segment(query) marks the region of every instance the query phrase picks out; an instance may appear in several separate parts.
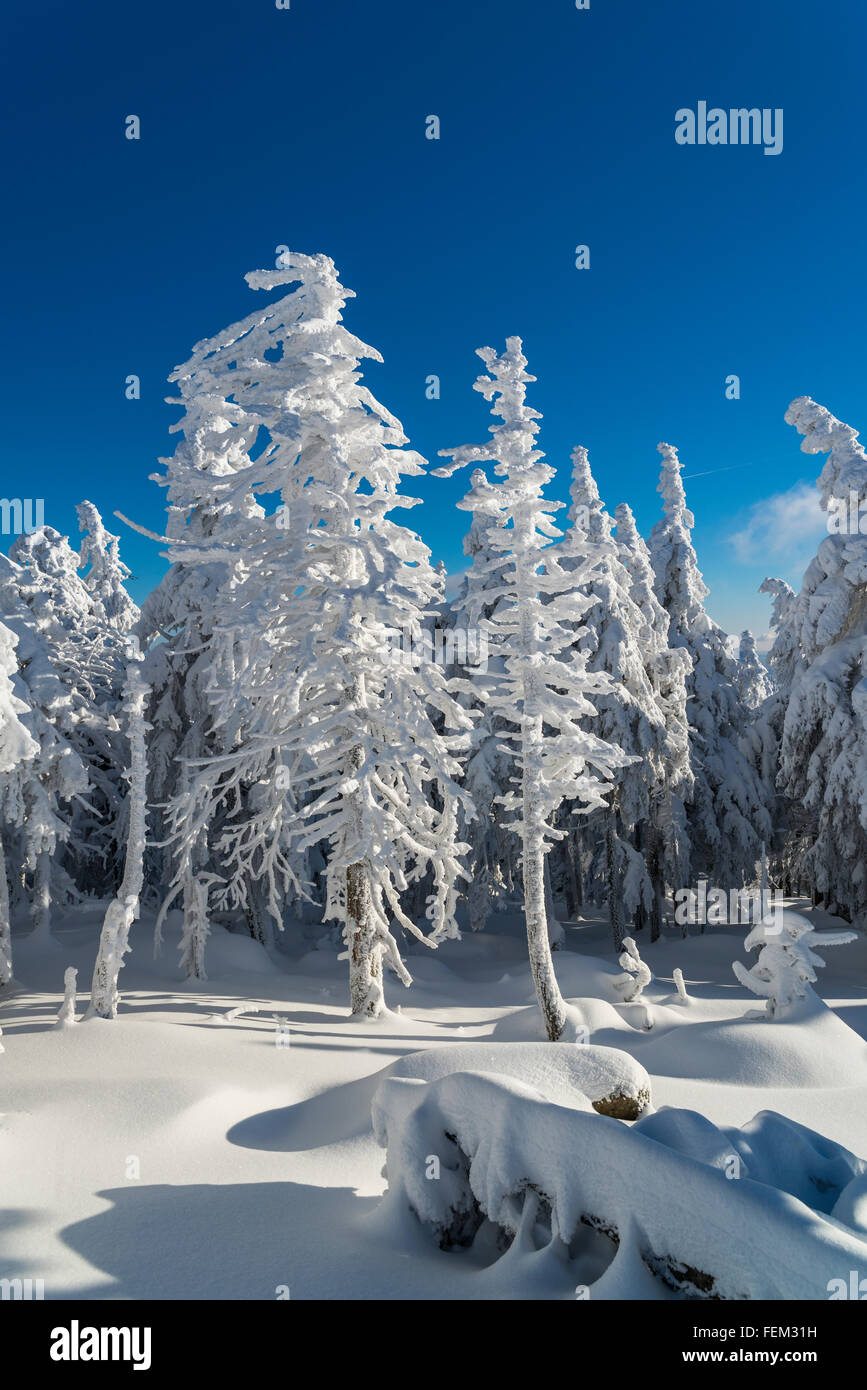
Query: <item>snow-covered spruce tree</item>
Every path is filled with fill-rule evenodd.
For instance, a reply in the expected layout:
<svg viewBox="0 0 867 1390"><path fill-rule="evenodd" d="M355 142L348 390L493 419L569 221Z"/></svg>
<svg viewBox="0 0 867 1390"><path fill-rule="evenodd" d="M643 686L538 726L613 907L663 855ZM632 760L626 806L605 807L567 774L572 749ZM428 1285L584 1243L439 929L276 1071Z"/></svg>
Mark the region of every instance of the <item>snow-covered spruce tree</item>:
<svg viewBox="0 0 867 1390"><path fill-rule="evenodd" d="M252 462L227 481L217 527L188 547L180 535L169 556L192 565L229 559L232 582L217 591L216 630L229 635L219 670L207 686L211 721L223 741L222 753L189 763L189 792L173 798L168 814L179 870L215 818L221 829L214 851L224 883L211 891L214 902L230 908L244 904L250 883L258 887L278 927L286 894L296 886L291 853L326 845L326 917L342 923L349 961L351 1013L371 1019L384 1011L383 963L411 983L390 924L431 945L457 933L454 912L463 845L457 837L457 809L471 804L455 781L471 721L450 696L442 666L411 655L443 585L417 535L389 519L390 511L416 503L399 493L401 474L421 474L425 460L408 449L401 425L360 382L359 360L380 356L342 327L342 309L351 292L341 287L331 258L285 253L275 271L252 272L246 279L255 290L296 284L298 288L197 349L198 356L234 409L232 425ZM428 936L405 913L400 896L426 875L430 877ZM281 499L270 515L249 505L250 493Z"/></svg>
<svg viewBox="0 0 867 1390"><path fill-rule="evenodd" d="M544 864L547 851L565 833L551 824L553 812L567 799L587 811L603 805L615 771L625 763L623 753L581 727L581 720L596 713L587 696L606 691L610 683L604 675L588 671L585 657L574 649L574 621L579 603L575 590L583 576L579 569L565 570L556 542L563 536L551 518L562 504L543 498L543 488L555 474L535 444L540 415L525 402L528 376L520 338L511 337L502 356L488 347L477 350L491 375L480 375L475 385L502 423L491 426L491 440L485 444L441 451L453 463L436 471L442 477L469 463L491 463L502 482L491 484L480 469L461 507L499 521L487 531L493 554L487 564L502 569L502 582L488 591L493 607L490 619L483 619L491 656L502 661L503 679L478 688L479 694L512 728L505 741L519 772L505 801L506 809L517 813L509 826L521 836L525 911L531 969L547 1036L556 1042L563 1034L568 1018L553 968L546 913Z"/></svg>
<svg viewBox="0 0 867 1390"><path fill-rule="evenodd" d="M633 583L625 563L626 549L612 539L613 520L605 510L590 468L587 450L579 446L573 452L571 529L564 544L570 568L574 558L587 569L587 578L575 586L581 597L581 627L576 636L577 647L586 657L589 670L610 676L609 689L594 699L597 713L586 726L602 740L618 748L632 760L617 772L610 805L599 814L604 845L605 896L611 919L615 951L620 951L631 920L638 927L651 917L657 897L643 856L652 848L651 815L655 800L664 796L672 752L666 728L666 713L653 682L645 617L632 595Z"/></svg>
<svg viewBox="0 0 867 1390"><path fill-rule="evenodd" d="M755 994L767 999L766 1014L759 1015L776 1020L789 1014L796 1002L809 996L809 985L816 981L815 967L825 967L825 960L810 948L816 945L831 946L846 944L857 939L854 932L817 932L808 918L788 910L772 915L755 926L744 941L746 951L759 950L758 959L750 971L739 961L732 962L733 971L739 982Z"/></svg>
<svg viewBox="0 0 867 1390"><path fill-rule="evenodd" d="M829 530L807 570L797 600L783 593L777 639L770 658L791 682L782 733L779 784L801 815L793 817L793 876L812 885L833 909L853 921L867 911L867 535L853 527L852 518L867 501L867 457L855 431L806 396L791 403L785 417L803 436L802 451L829 454L818 481L822 507L829 515Z"/></svg>
<svg viewBox="0 0 867 1390"><path fill-rule="evenodd" d="M138 621L140 611L125 589L125 582L132 574L119 557L119 537L109 532L104 526L99 512L93 503L85 500L76 507L80 530L83 535L78 564L79 569L85 571L82 581L94 600L98 602L108 624L122 633L129 633Z"/></svg>
<svg viewBox="0 0 867 1390"><path fill-rule="evenodd" d="M27 574L9 557L0 555L0 618L14 635L18 670L15 689L26 708L21 719L38 748L21 791L23 815L18 807L6 820L7 858L23 870L12 877L17 907L28 907L36 931L49 935L53 901L72 901L78 892L59 858L69 841L76 808L88 788L87 770L67 735L75 700L69 688L60 678L53 660L54 650L45 624L36 620L32 610L21 596L22 586L27 587Z"/></svg>
<svg viewBox="0 0 867 1390"><path fill-rule="evenodd" d="M15 691L22 688L17 676L16 637L10 629L0 622L0 989L10 984L13 978L10 904L4 843L12 833L19 839L28 802L34 800L34 792L28 785L39 747L22 720L28 716L28 706Z"/></svg>
<svg viewBox="0 0 867 1390"><path fill-rule="evenodd" d="M116 1018L120 998L117 987L119 973L129 946L129 935L132 924L138 918L142 885L147 813L147 785L146 724L144 716L148 690L141 673L141 663L134 654L128 662L124 694L124 703L129 744L129 802L127 825L126 855L122 880L116 897L109 905L104 919L93 976L88 1017Z"/></svg>
<svg viewBox="0 0 867 1390"><path fill-rule="evenodd" d="M754 714L773 693L773 684L768 671L759 659L754 635L750 630L744 630L740 637L736 670L737 674L738 693L745 708Z"/></svg>
<svg viewBox="0 0 867 1390"><path fill-rule="evenodd" d="M690 758L687 681L692 666L686 649L669 645L669 616L655 595L655 579L649 549L637 529L630 507L624 503L617 505L615 516L620 556L630 578L630 593L643 618L640 645L654 696L662 714L662 726L657 728L657 761L662 774L651 785L649 793L649 816L644 853L654 893L650 919L651 941L658 938L663 920L666 885L685 885L690 879L690 848L686 822L685 801L691 797L693 785Z"/></svg>
<svg viewBox="0 0 867 1390"><path fill-rule="evenodd" d="M466 683L458 696L461 705L473 710L476 721L466 762L465 785L473 801L475 815L466 829L469 842L467 903L471 930L483 930L492 905L504 904L514 892L512 862L509 846L512 836L503 826L502 800L509 787L509 759L502 742L509 726L493 711L489 700L480 697L480 686L492 684L502 677L502 660L488 651L488 632L482 625L491 619L499 586L503 583L503 555L492 547L490 532L501 525L499 519L482 513L473 517L462 548L471 561L460 592L450 608L451 631L465 634L466 662L455 664L455 673ZM481 472L472 476L473 486L485 477ZM460 642L455 640L454 646L460 657Z"/></svg>
<svg viewBox="0 0 867 1390"><path fill-rule="evenodd" d="M120 844L123 838L122 741L118 721L123 673L122 634L110 623L100 598L90 592L78 573L80 560L65 538L48 526L29 534L20 536L11 547L4 577L7 611L16 610L10 620L19 632L19 656L25 651L19 626L25 621L61 689L51 697L51 708L40 702L56 732L68 741L86 770L87 786L70 804L68 822L69 849L40 876L39 901L50 895L49 877L68 888L71 880L76 892L100 896L116 886L120 875Z"/></svg>
<svg viewBox="0 0 867 1390"><path fill-rule="evenodd" d="M652 530L650 548L656 579L656 595L670 617L669 644L686 650L692 662L687 684L693 790L687 813L694 871L709 873L716 885L728 890L753 880L762 842L770 839L771 824L766 790L740 746L741 731L749 723L749 715L738 694L736 665L727 651L727 637L705 612L704 600L708 592L699 571L690 533L695 521L687 506L676 448L664 443L658 446L663 462L659 490L663 499L664 518Z"/></svg>

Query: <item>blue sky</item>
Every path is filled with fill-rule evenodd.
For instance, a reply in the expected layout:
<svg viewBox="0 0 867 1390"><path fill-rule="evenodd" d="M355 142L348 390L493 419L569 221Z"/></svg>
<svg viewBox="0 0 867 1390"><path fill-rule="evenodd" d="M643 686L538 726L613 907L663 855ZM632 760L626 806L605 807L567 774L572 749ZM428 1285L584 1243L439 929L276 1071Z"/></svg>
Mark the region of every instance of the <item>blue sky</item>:
<svg viewBox="0 0 867 1390"><path fill-rule="evenodd" d="M295 0L283 11L270 0L63 4L45 0L39 7L9 6L4 73L6 331L3 342L5 494L44 496L47 522L76 537L75 503L87 495L108 518L116 508L161 531L164 494L147 477L174 446L165 378L196 341L244 315L258 298L243 284L244 271L272 264L277 245L331 254L356 295L346 323L386 358L366 379L423 453L487 437L487 405L471 388L480 365L473 349L518 333L538 381L530 400L543 414L541 441L566 498L570 448L585 443L605 502L630 501L645 535L658 517L658 440L679 445L711 612L728 630L767 630L768 602L754 591L767 571L797 582L819 536L808 491L821 462L804 454L782 415L793 396L810 394L857 428L867 421L867 395L862 348L865 293L865 9L844 0L732 0L720 7L688 0L596 0L583 12L570 0L413 3L400 0ZM776 157L754 147L677 145L674 111L698 104L784 109L784 151ZM466 514L453 509L467 479L411 481L426 505L407 515L450 570L461 567ZM117 525L139 599L160 576L160 548ZM575 245L591 246L590 270L575 270ZM141 117L141 140L124 139L126 115ZM141 377L141 400L124 399L125 377ZM424 139L427 115L440 116L441 140ZM725 399L725 378L740 376L741 399ZM440 375L441 399L426 400L425 379Z"/></svg>

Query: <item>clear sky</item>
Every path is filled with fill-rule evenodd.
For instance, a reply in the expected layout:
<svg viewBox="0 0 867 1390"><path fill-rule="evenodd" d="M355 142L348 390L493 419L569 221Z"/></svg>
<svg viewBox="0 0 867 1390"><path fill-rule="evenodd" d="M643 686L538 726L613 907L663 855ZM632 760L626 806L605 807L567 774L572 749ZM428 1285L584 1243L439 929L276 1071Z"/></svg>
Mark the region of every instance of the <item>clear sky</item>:
<svg viewBox="0 0 867 1390"><path fill-rule="evenodd" d="M174 446L165 377L197 341L247 313L260 298L243 284L244 271L273 264L276 246L330 254L358 298L347 307L347 325L384 354L365 378L424 454L487 437L487 405L471 387L480 366L473 349L519 334L538 382L529 399L543 414L541 441L566 499L570 448L585 443L607 506L628 500L645 535L658 517L658 440L679 445L711 612L728 630L767 630L768 602L754 591L768 571L796 583L822 532L809 489L822 461L802 454L782 415L792 397L808 393L857 428L867 420L864 353L867 6L848 0L701 0L596 0L579 12L573 0L295 0L283 11L270 0L152 0L42 4L7 6L2 82L5 173L4 495L44 497L46 521L76 540L75 502L88 496L108 518L116 508L161 532L164 494L147 476ZM783 108L784 150L675 143L675 112L703 101L710 107ZM452 506L468 485L461 473L450 480L411 480L426 506L404 515L451 570L460 568L467 515ZM163 572L158 547L117 524L139 599ZM127 375L141 377L141 400L124 399ZM575 269L576 245L590 245L590 269ZM129 114L141 118L141 140L124 138ZM426 116L440 117L441 139L425 139ZM740 400L725 399L727 375L740 376ZM425 399L428 375L441 377L441 399Z"/></svg>

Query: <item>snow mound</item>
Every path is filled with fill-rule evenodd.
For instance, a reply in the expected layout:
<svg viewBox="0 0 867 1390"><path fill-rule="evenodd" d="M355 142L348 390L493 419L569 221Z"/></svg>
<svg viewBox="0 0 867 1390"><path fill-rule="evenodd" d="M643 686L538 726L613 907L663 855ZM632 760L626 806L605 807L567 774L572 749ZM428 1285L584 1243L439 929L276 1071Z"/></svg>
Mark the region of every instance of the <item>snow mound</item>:
<svg viewBox="0 0 867 1390"><path fill-rule="evenodd" d="M831 1213L833 1218L849 1228L867 1236L867 1172L862 1172L845 1187L834 1205Z"/></svg>
<svg viewBox="0 0 867 1390"><path fill-rule="evenodd" d="M787 1192L815 1210L831 1214L857 1229L857 1224L845 1221L834 1205L867 1170L867 1164L844 1147L773 1111L762 1111L741 1128L719 1129L699 1113L682 1109L665 1107L637 1122L636 1131L698 1161L724 1170L728 1178L747 1178Z"/></svg>
<svg viewBox="0 0 867 1390"><path fill-rule="evenodd" d="M458 1072L473 1072L503 1076L523 1083L547 1099L569 1108L587 1111L609 1105L604 1113L614 1113L616 1118L634 1118L651 1104L651 1083L645 1069L626 1053L614 1048L564 1043L498 1043L487 1046L481 1041L466 1045L455 1045L413 1053L395 1063L389 1071L390 1076L432 1082ZM629 1113L617 1114L618 1109Z"/></svg>
<svg viewBox="0 0 867 1390"><path fill-rule="evenodd" d="M691 1025L687 1036L675 1028L657 1037L651 1034L641 1046L641 1057L652 1075L714 1080L723 1076L731 1084L754 1086L838 1088L867 1082L867 1044L815 995L781 1020L741 1018L725 1021L697 1022Z"/></svg>
<svg viewBox="0 0 867 1390"><path fill-rule="evenodd" d="M523 1081L476 1073L454 1073L430 1082L395 1075L381 1082L373 1102L374 1133L387 1153L383 1218L399 1226L407 1207L434 1232L442 1248L479 1242L490 1249L492 1224L512 1260L535 1261L541 1248L559 1251L563 1258L579 1260L588 1231L605 1236L619 1249L612 1275L620 1297L645 1297L643 1269L651 1272L662 1284L684 1296L733 1299L826 1299L831 1281L867 1261L867 1239L822 1216L792 1194L746 1176L732 1182L719 1167L672 1148L642 1130L547 1100ZM810 1144L842 1173L854 1157L816 1134ZM754 1147L768 1121L753 1133L743 1132L745 1145ZM668 1116L667 1133L677 1135L677 1117ZM779 1149L779 1133L770 1148Z"/></svg>
<svg viewBox="0 0 867 1390"><path fill-rule="evenodd" d="M595 1034L604 1029L621 1031L626 1037L631 1031L613 1004L602 998L580 997L566 1000L570 1018L582 1023L588 1034ZM535 1001L531 1007L514 1011L497 1021L493 1035L501 1042L540 1041L545 1039L544 1025L538 1006Z"/></svg>

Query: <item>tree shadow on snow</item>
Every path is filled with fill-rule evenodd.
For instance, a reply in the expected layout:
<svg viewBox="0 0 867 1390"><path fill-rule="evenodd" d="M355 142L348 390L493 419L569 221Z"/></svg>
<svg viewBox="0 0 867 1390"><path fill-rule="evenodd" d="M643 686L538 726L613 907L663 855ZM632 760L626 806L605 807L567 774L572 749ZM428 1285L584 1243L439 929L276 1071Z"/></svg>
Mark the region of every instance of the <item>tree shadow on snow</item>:
<svg viewBox="0 0 867 1390"><path fill-rule="evenodd" d="M378 1198L359 1198L348 1188L321 1188L289 1182L223 1185L133 1186L102 1191L96 1195L113 1204L106 1211L65 1228L60 1234L69 1247L115 1283L111 1288L101 1281L87 1289L75 1291L75 1298L188 1300L193 1299L259 1300L283 1298L337 1298L345 1296L346 1262L361 1257L362 1233L356 1234L356 1223L377 1204Z"/></svg>

